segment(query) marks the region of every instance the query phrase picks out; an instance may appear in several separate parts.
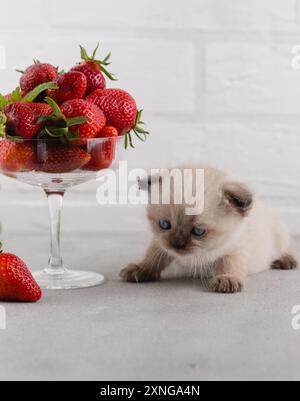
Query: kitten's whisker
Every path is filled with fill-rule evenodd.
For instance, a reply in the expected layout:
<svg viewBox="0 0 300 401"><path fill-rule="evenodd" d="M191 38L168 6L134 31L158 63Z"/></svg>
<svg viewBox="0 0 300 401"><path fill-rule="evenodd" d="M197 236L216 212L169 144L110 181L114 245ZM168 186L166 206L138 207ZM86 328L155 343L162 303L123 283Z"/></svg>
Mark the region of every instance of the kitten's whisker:
<svg viewBox="0 0 300 401"><path fill-rule="evenodd" d="M152 262L150 267L151 268L147 267L147 278L151 277L152 274L154 269L155 269L155 265L157 264L157 268L159 268L159 263L164 255L164 253L162 249L158 247L154 253Z"/></svg>

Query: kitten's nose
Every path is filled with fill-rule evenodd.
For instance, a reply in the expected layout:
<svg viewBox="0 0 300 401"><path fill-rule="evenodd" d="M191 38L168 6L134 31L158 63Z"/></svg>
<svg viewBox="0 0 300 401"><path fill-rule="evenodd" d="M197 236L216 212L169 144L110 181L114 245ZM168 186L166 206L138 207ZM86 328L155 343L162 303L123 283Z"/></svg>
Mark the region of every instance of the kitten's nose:
<svg viewBox="0 0 300 401"><path fill-rule="evenodd" d="M185 248L186 244L186 242L184 238L176 238L176 237L171 239L171 244L174 248L180 250L178 249L182 249Z"/></svg>

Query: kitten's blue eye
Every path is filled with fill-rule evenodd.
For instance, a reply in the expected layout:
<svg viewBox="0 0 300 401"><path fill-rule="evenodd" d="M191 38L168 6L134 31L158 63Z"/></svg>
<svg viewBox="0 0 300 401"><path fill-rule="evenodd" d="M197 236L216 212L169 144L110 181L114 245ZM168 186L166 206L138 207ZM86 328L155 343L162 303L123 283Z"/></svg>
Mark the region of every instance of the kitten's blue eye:
<svg viewBox="0 0 300 401"><path fill-rule="evenodd" d="M170 230L171 228L171 224L169 220L160 220L159 223L160 228L163 230Z"/></svg>
<svg viewBox="0 0 300 401"><path fill-rule="evenodd" d="M192 231L192 235L199 237L203 237L206 233L206 230L204 228L198 227L194 227Z"/></svg>

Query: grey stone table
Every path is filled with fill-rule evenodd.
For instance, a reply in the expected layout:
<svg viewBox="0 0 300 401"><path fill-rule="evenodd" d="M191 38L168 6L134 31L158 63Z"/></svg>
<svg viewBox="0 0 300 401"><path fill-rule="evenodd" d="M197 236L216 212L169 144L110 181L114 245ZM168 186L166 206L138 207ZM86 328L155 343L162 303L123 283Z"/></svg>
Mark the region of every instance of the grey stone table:
<svg viewBox="0 0 300 401"><path fill-rule="evenodd" d="M155 380L272 379L300 379L300 332L292 329L292 306L300 304L300 271L288 272L268 272L249 278L246 289L242 294L231 296L216 295L207 292L196 282L180 280L168 280L153 284L137 285L120 283L117 272L129 261L133 261L142 250L144 241L140 234L123 236L122 241L114 236L69 235L64 240L65 262L73 268L87 268L105 273L107 279L106 284L97 288L65 292L45 292L43 299L39 304L4 304L7 312L7 330L0 332L0 380L128 380ZM9 235L5 239L7 248L18 253L34 270L43 267L46 261L48 239L46 235L26 236L20 234Z"/></svg>

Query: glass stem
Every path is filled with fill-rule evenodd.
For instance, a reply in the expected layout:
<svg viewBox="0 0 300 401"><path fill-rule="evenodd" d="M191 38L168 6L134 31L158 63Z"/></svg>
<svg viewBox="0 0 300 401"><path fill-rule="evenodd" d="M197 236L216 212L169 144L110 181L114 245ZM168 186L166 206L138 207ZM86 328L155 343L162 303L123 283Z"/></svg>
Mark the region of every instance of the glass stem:
<svg viewBox="0 0 300 401"><path fill-rule="evenodd" d="M63 198L64 192L46 192L47 197L50 215L51 236L51 240L50 257L48 265L47 273L51 274L55 274L59 275L64 273L65 269L63 265L63 261L61 256L60 243L61 214L62 210L63 202Z"/></svg>

